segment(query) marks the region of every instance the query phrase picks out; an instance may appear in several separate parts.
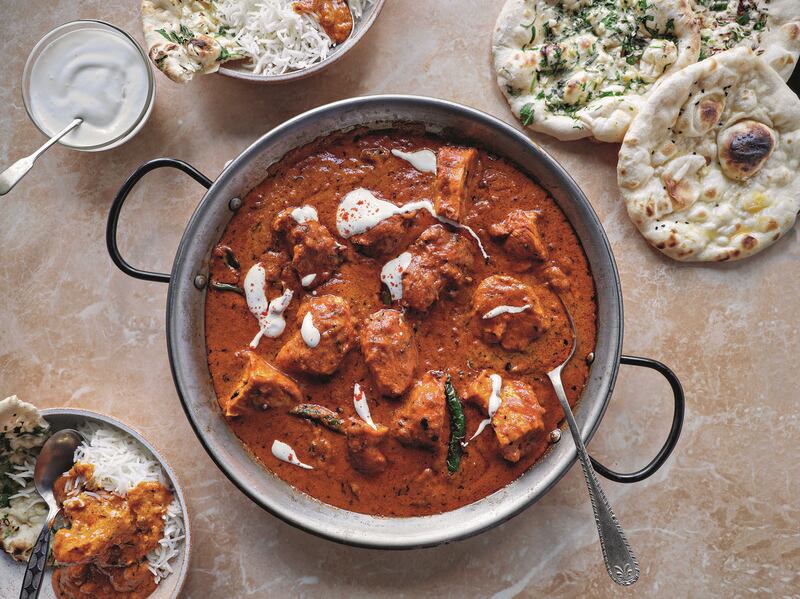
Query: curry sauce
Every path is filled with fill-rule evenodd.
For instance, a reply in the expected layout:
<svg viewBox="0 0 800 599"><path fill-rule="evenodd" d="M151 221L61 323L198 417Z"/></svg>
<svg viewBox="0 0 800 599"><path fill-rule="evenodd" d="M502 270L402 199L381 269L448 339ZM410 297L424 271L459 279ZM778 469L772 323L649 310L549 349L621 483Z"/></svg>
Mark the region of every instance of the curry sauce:
<svg viewBox="0 0 800 599"><path fill-rule="evenodd" d="M212 258L205 324L209 367L220 406L232 430L267 469L300 490L328 504L365 514L412 516L445 512L481 499L518 478L546 452L564 415L545 373L567 357L571 334L556 292L565 300L577 327L577 351L561 375L571 404L577 401L585 385L596 336L595 288L583 249L565 216L545 191L510 162L468 145L454 145L411 128L378 132L358 131L333 135L292 152L265 173L266 179L249 193L227 227ZM343 237L341 203L355 190L398 206L397 214L366 233ZM260 263L269 300L285 294L285 329L270 337L251 312L244 287L245 275ZM466 415L466 444L458 468L451 474L447 465L450 425L443 389L450 380ZM407 296L399 298L381 281L386 264L405 255L406 269L399 278ZM418 169L391 150L413 153L425 149L437 155L436 173ZM479 436L467 442L487 416L494 373L502 383L496 396L501 408ZM302 329L309 318L322 330L322 342L315 349ZM277 440L292 449L289 461L276 458L272 448ZM402 210L424 200L435 202L435 209ZM361 415L358 400L369 407L372 425ZM270 380L269 392L254 387L255 380ZM298 209L315 217L300 219ZM327 360L316 359L325 351L331 352Z"/></svg>
<svg viewBox="0 0 800 599"><path fill-rule="evenodd" d="M63 517L66 525L54 534L52 549L53 557L58 567L54 570L52 581L55 593L60 599L111 598L144 599L156 589L156 581L145 560L148 553L155 549L164 533L165 516L173 494L159 482L150 481L141 483L131 489L123 496L100 489L91 490L83 486L93 477L94 466L78 462L72 469L56 480L53 493L63 509Z"/></svg>

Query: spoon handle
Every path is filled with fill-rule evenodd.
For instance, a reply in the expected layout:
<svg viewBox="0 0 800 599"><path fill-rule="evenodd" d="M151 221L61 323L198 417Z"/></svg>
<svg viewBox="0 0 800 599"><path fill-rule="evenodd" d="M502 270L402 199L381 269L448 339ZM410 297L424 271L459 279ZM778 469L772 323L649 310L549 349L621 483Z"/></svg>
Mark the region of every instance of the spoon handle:
<svg viewBox="0 0 800 599"><path fill-rule="evenodd" d="M32 154L18 160L6 169L0 175L0 195L4 195L10 191L32 167L37 158L45 151L82 122L82 118L76 118L68 125L48 140L45 144Z"/></svg>
<svg viewBox="0 0 800 599"><path fill-rule="evenodd" d="M38 537L28 561L22 587L20 592L19 599L36 599L39 595L45 569L49 552L51 534L50 533L50 524L51 520L49 516L47 521L43 527Z"/></svg>
<svg viewBox="0 0 800 599"><path fill-rule="evenodd" d="M566 396L561 379L562 366L548 373L564 412L574 441L585 478L593 510L602 551L607 571L612 580L623 587L634 584L639 578L639 566L625 535L597 479Z"/></svg>

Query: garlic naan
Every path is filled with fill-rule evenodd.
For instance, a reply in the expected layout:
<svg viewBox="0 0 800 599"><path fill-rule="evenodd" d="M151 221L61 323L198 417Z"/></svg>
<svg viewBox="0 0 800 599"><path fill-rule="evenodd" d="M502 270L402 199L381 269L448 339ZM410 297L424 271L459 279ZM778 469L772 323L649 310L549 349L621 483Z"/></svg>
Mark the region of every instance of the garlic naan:
<svg viewBox="0 0 800 599"><path fill-rule="evenodd" d="M143 0L141 9L144 34L149 56L156 66L172 80L181 83L189 81L195 74L211 73L217 71L222 62L244 58L243 51L234 40L226 35L216 16L213 2L201 0Z"/></svg>
<svg viewBox="0 0 800 599"><path fill-rule="evenodd" d="M701 41L701 60L728 49L741 46L751 48L781 75L784 80L788 80L800 55L800 3L796 0L691 0L691 6L700 23Z"/></svg>
<svg viewBox="0 0 800 599"><path fill-rule="evenodd" d="M524 125L562 140L593 137L600 141L620 142L646 96L661 78L697 61L700 51L700 35L699 26L686 0L507 0L497 21L493 39L494 64L500 88Z"/></svg>
<svg viewBox="0 0 800 599"><path fill-rule="evenodd" d="M769 247L793 226L800 204L800 100L769 65L748 48L740 47L717 54L668 77L650 96L631 125L619 153L618 182L631 219L650 243L677 261L717 261L742 259Z"/></svg>

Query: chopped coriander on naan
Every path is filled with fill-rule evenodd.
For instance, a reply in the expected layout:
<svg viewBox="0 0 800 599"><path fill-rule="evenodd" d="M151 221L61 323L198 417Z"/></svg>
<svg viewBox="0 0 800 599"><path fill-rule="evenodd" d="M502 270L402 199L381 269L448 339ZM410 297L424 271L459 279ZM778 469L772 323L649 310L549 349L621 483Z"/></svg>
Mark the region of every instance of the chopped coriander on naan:
<svg viewBox="0 0 800 599"><path fill-rule="evenodd" d="M142 0L142 22L149 56L156 66L174 82L187 82L196 74L216 72L222 62L244 58L243 51L228 33L217 17L214 2L199 0Z"/></svg>
<svg viewBox="0 0 800 599"><path fill-rule="evenodd" d="M497 21L493 42L494 62L499 84L513 111L530 128L564 140L592 137L602 141L620 142L643 99L660 78L696 61L700 51L700 31L686 0L508 0Z"/></svg>
<svg viewBox="0 0 800 599"><path fill-rule="evenodd" d="M700 60L734 47L747 47L752 49L777 71L786 81L790 77L800 54L800 3L796 0L691 0L691 6L700 23L701 43Z"/></svg>

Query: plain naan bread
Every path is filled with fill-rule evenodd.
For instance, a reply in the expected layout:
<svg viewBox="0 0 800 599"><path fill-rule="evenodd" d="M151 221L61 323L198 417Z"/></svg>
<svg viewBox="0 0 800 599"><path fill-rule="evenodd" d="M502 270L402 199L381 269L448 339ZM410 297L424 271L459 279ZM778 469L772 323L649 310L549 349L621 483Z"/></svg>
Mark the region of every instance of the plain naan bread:
<svg viewBox="0 0 800 599"><path fill-rule="evenodd" d="M800 101L771 67L748 48L735 48L693 65L667 78L647 100L626 135L619 154L618 182L630 216L648 242L674 259L688 261L718 261L739 259L755 254L775 242L794 224L800 203Z"/></svg>
<svg viewBox="0 0 800 599"><path fill-rule="evenodd" d="M181 83L189 81L195 74L211 73L217 71L221 63L230 60L240 59L244 57L241 48L221 30L216 16L213 2L200 0L142 0L141 15L145 40L149 56L156 66L172 80Z"/></svg>
<svg viewBox="0 0 800 599"><path fill-rule="evenodd" d="M701 41L700 60L734 47L750 47L780 74L784 80L788 80L800 55L800 0L691 0L691 6L700 23Z"/></svg>
<svg viewBox="0 0 800 599"><path fill-rule="evenodd" d="M591 137L608 142L621 141L643 98L663 76L696 62L700 51L699 26L686 0L516 0L507 0L497 20L493 40L494 63L500 88L524 125L562 140Z"/></svg>

